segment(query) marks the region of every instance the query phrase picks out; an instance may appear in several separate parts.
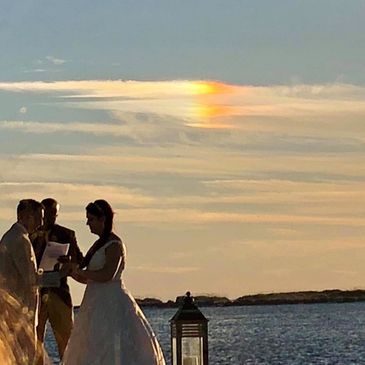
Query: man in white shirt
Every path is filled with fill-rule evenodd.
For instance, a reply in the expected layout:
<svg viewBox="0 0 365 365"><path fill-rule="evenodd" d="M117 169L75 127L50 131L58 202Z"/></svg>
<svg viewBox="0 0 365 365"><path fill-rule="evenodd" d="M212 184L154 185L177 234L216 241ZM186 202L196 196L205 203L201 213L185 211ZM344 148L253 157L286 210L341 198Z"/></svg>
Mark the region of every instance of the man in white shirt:
<svg viewBox="0 0 365 365"><path fill-rule="evenodd" d="M38 297L38 276L36 259L31 242L29 238L29 234L33 233L43 222L44 207L41 203L32 199L24 199L19 202L17 209L17 222L5 233L0 242L0 285L8 294L16 299L19 313L19 327L14 322L13 334L17 339L18 345L22 346L26 357L28 357L28 363L32 364L35 355L35 351L37 343L36 338L36 328ZM21 320L25 321L31 332L22 329Z"/></svg>

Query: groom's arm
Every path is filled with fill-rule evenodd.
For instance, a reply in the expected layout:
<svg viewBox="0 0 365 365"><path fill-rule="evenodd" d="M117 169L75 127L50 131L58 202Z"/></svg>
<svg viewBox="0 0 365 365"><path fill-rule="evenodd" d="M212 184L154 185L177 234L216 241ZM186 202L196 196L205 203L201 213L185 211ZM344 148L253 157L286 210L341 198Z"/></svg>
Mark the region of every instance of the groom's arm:
<svg viewBox="0 0 365 365"><path fill-rule="evenodd" d="M13 259L13 263L16 269L19 273L22 278L22 292L29 294L22 298L24 304L31 309L35 307L36 303L36 296L37 272L36 259L30 240L25 237L15 240L12 244L8 246L10 252Z"/></svg>

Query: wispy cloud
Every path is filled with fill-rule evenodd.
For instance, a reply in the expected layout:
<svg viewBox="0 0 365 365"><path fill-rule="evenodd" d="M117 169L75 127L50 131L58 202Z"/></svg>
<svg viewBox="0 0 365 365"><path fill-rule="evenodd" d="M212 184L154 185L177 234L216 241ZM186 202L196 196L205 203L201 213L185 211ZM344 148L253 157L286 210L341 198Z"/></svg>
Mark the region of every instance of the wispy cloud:
<svg viewBox="0 0 365 365"><path fill-rule="evenodd" d="M43 73L47 71L46 69L42 68L36 68L34 69L29 69L21 71L24 73Z"/></svg>
<svg viewBox="0 0 365 365"><path fill-rule="evenodd" d="M58 66L63 64L66 63L66 60L59 58L57 58L53 56L46 56L46 60L53 64Z"/></svg>
<svg viewBox="0 0 365 365"><path fill-rule="evenodd" d="M15 105L28 107L26 115L19 115L19 120L0 119L0 132L9 137L2 146L0 157L0 217L2 226L14 217L17 200L26 197L42 198L52 196L61 201L62 219L81 230L82 240L89 234L84 225L84 206L93 199L104 198L111 202L117 214L116 225L135 237L139 243L131 248L132 256L142 247L144 253L138 261L131 260L131 272L143 279L145 273L161 277L177 274L195 275L195 269L206 266L212 273L218 262L225 267L227 277L237 278L237 272L247 276L246 270L258 272L263 288L273 287L277 280L271 281L270 270L276 271L286 259L286 273L282 272L280 277L287 275L290 281L297 264L305 266L307 260L317 259L324 255L338 255L337 264L342 262L340 256L353 250L360 250L365 224L363 216L365 165L364 155L365 141L365 88L345 84L273 86L259 87L200 81L171 81L157 82L92 80L85 81L0 83L0 89L11 99L21 99ZM154 247L164 253L172 242L179 248L170 252L191 252L190 257L165 255L163 260ZM241 242L226 249L223 243L235 240ZM145 256L157 258L154 266L145 261ZM218 275L213 285L225 285ZM201 251L206 254L200 262L195 261ZM250 263L250 269L242 268L242 260ZM9 143L10 138L19 138L17 145ZM260 267L268 267L268 273L262 273ZM237 290L241 291L241 280L237 280ZM338 264L339 271L348 269Z"/></svg>
<svg viewBox="0 0 365 365"><path fill-rule="evenodd" d="M134 207L143 207L154 202L155 198L145 195L137 189L128 188L123 186L114 186L99 184L88 184L66 183L46 182L43 181L39 182L0 182L0 191L3 197L3 201L17 201L27 196L33 196L41 200L46 196L53 196L61 199L63 204L71 206L81 206L91 200L94 200L103 196L118 205Z"/></svg>
<svg viewBox="0 0 365 365"><path fill-rule="evenodd" d="M27 196L31 196L40 200L47 196L52 196L62 202L66 206L75 207L70 211L63 213L63 217L70 221L79 221L83 218L82 211L87 202L102 197L113 203L116 210L123 218L123 222L142 223L168 223L181 224L185 223L194 224L230 223L260 224L264 223L277 224L293 224L306 225L310 224L336 226L361 227L365 224L365 220L361 216L362 204L356 203L363 201L365 197L358 186L358 192L347 198L344 210L342 195L336 205L336 192L331 201L321 200L323 196L326 197L325 186L322 191L307 192L307 199L299 194L302 199L298 200L296 194L284 195L285 183L280 196L265 194L260 195L259 188L253 193L251 199L244 195L236 197L234 202L232 191L215 198L208 194L200 197L188 194L177 197L171 196L157 197L138 189L133 189L122 186L118 186L87 184L39 182L15 183L0 183L0 189L3 207L0 213L3 219L9 215L17 201ZM322 211L317 209L315 198L323 204L329 203ZM256 204L255 208L240 207L244 203ZM274 212L268 213L268 208L274 205L278 206ZM302 208L296 209L294 204L298 204ZM235 205L240 208L238 212L234 210ZM221 203L228 204L222 208Z"/></svg>
<svg viewBox="0 0 365 365"><path fill-rule="evenodd" d="M170 81L152 82L109 80L90 80L88 81L30 82L6 83L0 83L0 89L11 92L57 93L64 105L80 108L105 110L118 116L122 113L143 113L172 116L181 119L187 126L203 128L223 128L227 129L236 128L246 129L245 120L252 122L256 118L263 118L269 122L278 118L282 119L281 123L290 123L293 129L293 122L297 128L306 123L318 125L327 121L322 118L337 118L351 115L355 119L363 116L365 112L365 88L343 84L276 86L262 87L231 85L207 81ZM262 128L273 128L263 123Z"/></svg>
<svg viewBox="0 0 365 365"><path fill-rule="evenodd" d="M200 268L196 267L182 266L184 267L174 267L176 266L169 267L149 266L144 265L142 266L131 266L131 269L134 270L142 271L148 273L152 273L173 274L182 274L196 272L201 270Z"/></svg>
<svg viewBox="0 0 365 365"><path fill-rule="evenodd" d="M80 177L84 171L86 175L94 169L96 163L100 173L110 174L114 171L116 165L123 166L122 172L166 172L193 176L206 180L215 176L223 179L238 173L240 166L245 168L240 175L251 175L253 179L259 174L265 179L275 179L275 175L281 175L292 176L292 180L303 180L311 178L310 181L326 181L326 174L328 175L327 180L350 180L359 181L365 174L365 168L362 155L353 154L344 155L340 154L331 154L330 156L297 154L293 156L285 154L270 156L269 160L264 158L266 154L259 153L246 155L218 150L202 150L197 147L191 147L188 151L182 147L172 151L177 153L171 155L171 150L157 149L146 154L145 148L115 147L117 148L101 148L96 150L94 154L85 155L71 154L22 154L9 156L0 160L2 171L12 173L16 172L8 169L8 164L12 164L16 160L20 167L25 167L31 164L35 169L35 177L37 172L37 164L47 168L54 166L60 171L60 175L67 170L71 170L83 165L83 170L78 172ZM28 176L34 176L30 171ZM341 171L337 170L341 165ZM64 176L70 176L67 172Z"/></svg>
<svg viewBox="0 0 365 365"><path fill-rule="evenodd" d="M73 122L71 123L49 122L21 121L0 121L0 129L5 130L13 130L20 131L24 133L40 134L44 134L64 132L73 132L100 135L108 135L117 136L130 135L122 126L114 124L92 123ZM24 107L19 110L19 113L24 114L27 112L27 108Z"/></svg>
<svg viewBox="0 0 365 365"><path fill-rule="evenodd" d="M50 72L54 73L60 71L54 66L60 66L64 65L67 61L64 59L55 57L51 55L41 58L37 59L32 62L34 67L36 68L31 68L21 71L24 73L45 73Z"/></svg>

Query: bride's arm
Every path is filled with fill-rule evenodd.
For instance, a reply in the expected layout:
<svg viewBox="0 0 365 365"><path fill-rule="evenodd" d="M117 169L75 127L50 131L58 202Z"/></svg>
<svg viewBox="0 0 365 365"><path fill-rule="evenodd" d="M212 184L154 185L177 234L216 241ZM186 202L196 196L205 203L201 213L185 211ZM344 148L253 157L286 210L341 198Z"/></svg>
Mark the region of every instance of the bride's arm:
<svg viewBox="0 0 365 365"><path fill-rule="evenodd" d="M63 277L70 276L75 280L83 284L87 284L87 280L83 277L78 274L78 264L74 262L68 262L61 265L60 274L61 278Z"/></svg>
<svg viewBox="0 0 365 365"><path fill-rule="evenodd" d="M71 277L78 282L83 284L87 284L87 279L83 277L83 276L79 274L80 273L78 272L83 270L79 270L77 266L75 266L75 270L71 273Z"/></svg>
<svg viewBox="0 0 365 365"><path fill-rule="evenodd" d="M91 270L84 270L76 269L75 272L76 276L81 279L94 281L101 282L106 282L112 279L118 267L118 266L122 251L120 242L115 242L106 248L105 252L106 260L104 267L102 269L93 271Z"/></svg>

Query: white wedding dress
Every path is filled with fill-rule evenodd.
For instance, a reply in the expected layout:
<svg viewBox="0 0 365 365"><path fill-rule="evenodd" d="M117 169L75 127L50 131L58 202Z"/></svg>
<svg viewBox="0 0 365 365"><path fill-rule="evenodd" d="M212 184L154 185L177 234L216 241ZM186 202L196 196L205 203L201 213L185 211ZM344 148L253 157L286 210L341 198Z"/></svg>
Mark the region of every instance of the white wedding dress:
<svg viewBox="0 0 365 365"><path fill-rule="evenodd" d="M165 365L163 354L157 339L143 313L132 296L125 288L121 278L125 260L125 248L123 244L123 253L113 279L104 283L89 281L79 310L71 336L64 355L63 364L68 365ZM99 270L105 265L105 249L111 244L117 241L113 240L107 243L94 254L88 266L88 270Z"/></svg>

